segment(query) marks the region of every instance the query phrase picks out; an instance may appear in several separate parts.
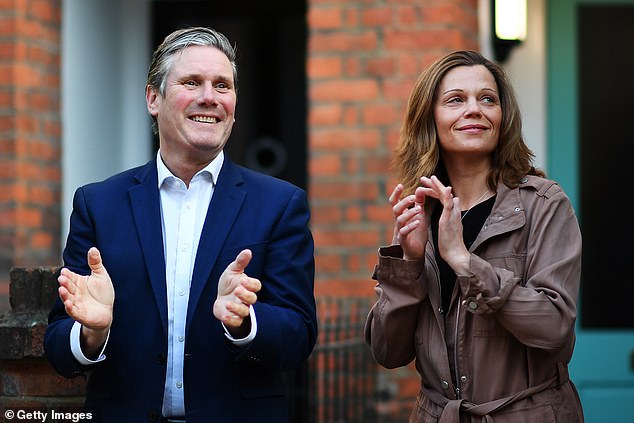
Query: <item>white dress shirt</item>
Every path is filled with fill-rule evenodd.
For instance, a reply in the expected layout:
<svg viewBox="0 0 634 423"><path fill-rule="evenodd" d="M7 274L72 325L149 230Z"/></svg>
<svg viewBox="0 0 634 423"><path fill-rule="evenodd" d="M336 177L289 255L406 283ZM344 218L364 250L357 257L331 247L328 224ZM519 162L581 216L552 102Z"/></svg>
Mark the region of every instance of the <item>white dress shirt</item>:
<svg viewBox="0 0 634 423"><path fill-rule="evenodd" d="M168 355L162 412L164 416L185 416L183 369L185 345L185 329L190 285L199 241L207 212L224 158L222 152L204 168L194 175L188 186L180 179L172 174L162 161L159 150L157 154L158 186L160 194L162 229L166 274L168 322ZM71 332L71 349L75 357L80 363L88 365L104 360L105 345L97 360L87 359L81 350L79 337L81 326L76 322ZM252 341L257 331L257 321L252 307L250 307L251 331L247 337L242 339L233 339L225 327L225 336L237 345L243 345ZM212 318L212 304L209 304L210 318Z"/></svg>

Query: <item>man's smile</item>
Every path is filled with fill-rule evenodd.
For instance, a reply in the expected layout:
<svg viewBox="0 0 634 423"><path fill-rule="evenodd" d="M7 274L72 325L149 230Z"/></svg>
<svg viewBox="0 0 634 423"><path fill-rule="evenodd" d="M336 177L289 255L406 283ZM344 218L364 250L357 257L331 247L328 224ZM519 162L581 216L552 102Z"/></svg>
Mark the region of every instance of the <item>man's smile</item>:
<svg viewBox="0 0 634 423"><path fill-rule="evenodd" d="M196 122L211 123L217 123L218 119L215 117L207 116L203 116L197 115L199 116L194 116L190 118L192 120Z"/></svg>

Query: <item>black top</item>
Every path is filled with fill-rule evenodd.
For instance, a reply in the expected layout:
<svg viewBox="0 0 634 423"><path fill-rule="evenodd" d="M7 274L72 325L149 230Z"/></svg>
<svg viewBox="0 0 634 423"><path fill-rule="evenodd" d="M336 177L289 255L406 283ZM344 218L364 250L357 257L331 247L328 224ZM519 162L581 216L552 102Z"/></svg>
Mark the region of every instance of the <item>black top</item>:
<svg viewBox="0 0 634 423"><path fill-rule="evenodd" d="M456 275L452 268L440 257L438 246L438 224L442 210L440 203L434 209L431 219L432 233L436 259L440 273L442 305L443 314L448 309L456 280ZM462 212L463 239L468 250L477 237L485 221L489 215L495 202L496 195L486 200L473 206L471 209Z"/></svg>

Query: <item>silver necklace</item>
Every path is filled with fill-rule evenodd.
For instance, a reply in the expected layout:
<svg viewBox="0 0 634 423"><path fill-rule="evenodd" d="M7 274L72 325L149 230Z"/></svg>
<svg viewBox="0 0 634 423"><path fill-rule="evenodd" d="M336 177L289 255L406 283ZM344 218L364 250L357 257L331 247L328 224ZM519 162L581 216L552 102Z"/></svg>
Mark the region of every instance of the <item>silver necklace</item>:
<svg viewBox="0 0 634 423"><path fill-rule="evenodd" d="M490 190L488 187L487 189L476 201L471 207L469 207L461 217L461 222L465 217L470 211L470 210L478 204L479 204L482 199L490 192Z"/></svg>

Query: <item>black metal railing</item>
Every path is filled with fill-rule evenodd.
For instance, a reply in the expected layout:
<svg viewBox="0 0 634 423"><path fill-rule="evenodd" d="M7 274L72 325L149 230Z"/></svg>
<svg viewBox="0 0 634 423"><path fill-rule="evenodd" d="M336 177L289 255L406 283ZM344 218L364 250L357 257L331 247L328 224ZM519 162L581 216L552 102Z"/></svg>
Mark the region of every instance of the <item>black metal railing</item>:
<svg viewBox="0 0 634 423"><path fill-rule="evenodd" d="M323 297L318 299L319 337L318 342L308 362L308 423L365 423L376 421L376 411L377 397L376 392L377 366L371 356L369 349L364 343L363 330L366 317L373 301L367 298L355 297Z"/></svg>

